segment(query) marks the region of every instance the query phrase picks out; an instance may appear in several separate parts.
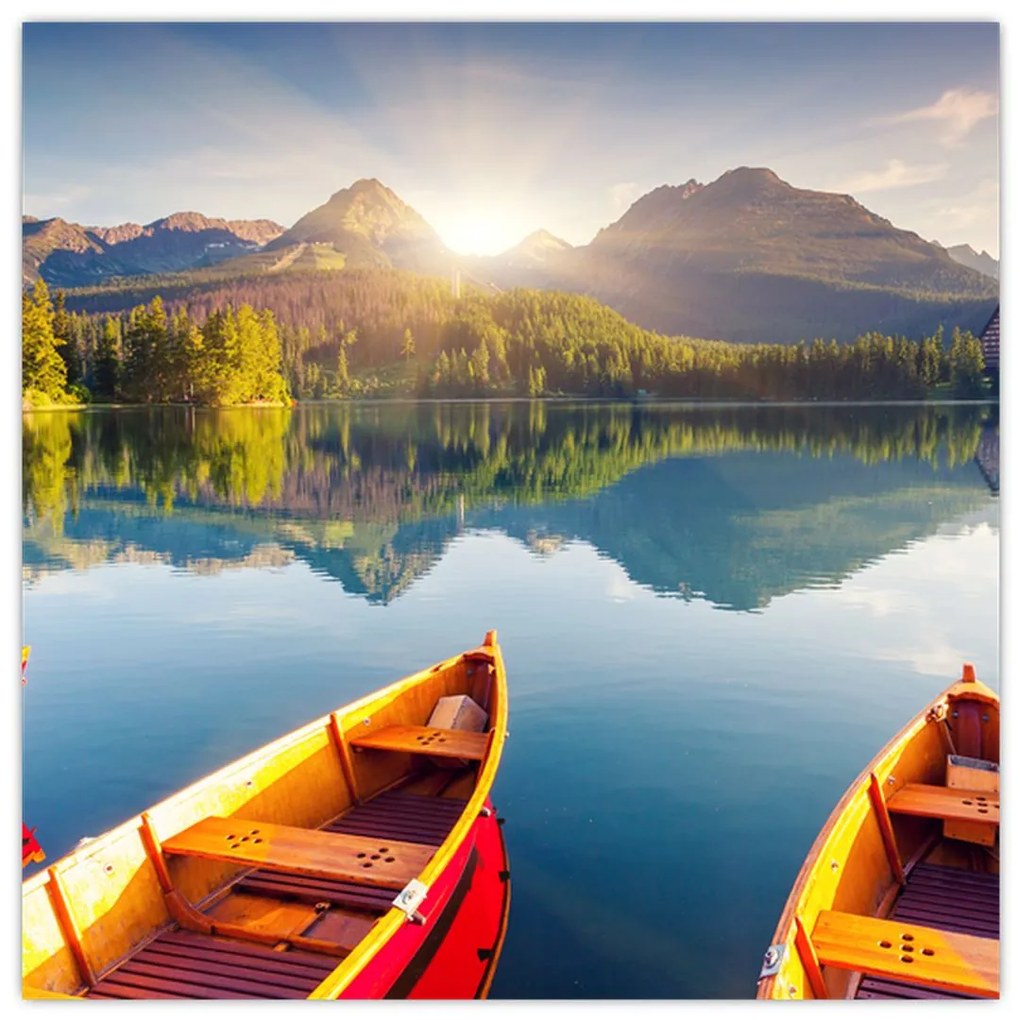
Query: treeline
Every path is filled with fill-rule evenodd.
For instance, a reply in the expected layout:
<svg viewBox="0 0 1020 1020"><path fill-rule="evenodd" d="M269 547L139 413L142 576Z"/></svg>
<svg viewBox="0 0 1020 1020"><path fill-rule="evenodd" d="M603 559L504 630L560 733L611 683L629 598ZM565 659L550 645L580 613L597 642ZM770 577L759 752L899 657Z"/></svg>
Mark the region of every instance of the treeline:
<svg viewBox="0 0 1020 1020"><path fill-rule="evenodd" d="M642 391L659 396L740 399L921 399L939 384L947 383L955 397L979 397L985 392L983 359L978 338L956 329L947 351L941 330L919 341L872 332L846 344L815 339L811 344L741 344L667 337L645 331L592 299L565 294L518 290L492 298L468 301L446 330L442 349L428 366L421 381L423 391L438 396L464 396L508 392L538 395L557 393L626 398Z"/></svg>
<svg viewBox="0 0 1020 1020"><path fill-rule="evenodd" d="M919 340L873 332L842 344L828 338L794 344L741 344L666 336L640 328L591 298L573 294L522 289L491 295L475 290L455 299L444 281L391 270L364 270L340 273L309 273L169 287L165 296L167 357L179 360L164 370L146 370L144 380L160 380L148 399L182 399L226 403L240 399L209 380L226 377L211 370L200 380L196 361L190 361L188 331L194 322L216 323L243 299L247 319L271 324L279 346L279 368L289 392L300 398L398 395L453 397L575 395L593 397L632 397L643 393L662 397L758 400L838 399L857 400L922 399L940 385L957 398L982 397L986 392L980 343L971 333L954 329L948 346L941 330ZM82 381L96 396L109 399L111 391L133 400L129 337L165 298L137 290L83 292L72 299L84 309L68 313L58 295L58 315L69 382ZM129 298L146 297L147 304L99 314L95 306ZM223 348L215 329L203 349ZM120 363L110 360L120 341ZM236 366L225 375L247 374Z"/></svg>
<svg viewBox="0 0 1020 1020"><path fill-rule="evenodd" d="M67 311L63 293L52 304L45 284L41 280L23 300L23 393L30 404L42 403L30 394L42 394L52 403L94 400L146 403L190 402L214 407L252 403L289 404L290 394L281 370L281 339L272 311L256 311L248 305L213 310L200 321L180 307L169 315L160 296L121 315L91 316Z"/></svg>

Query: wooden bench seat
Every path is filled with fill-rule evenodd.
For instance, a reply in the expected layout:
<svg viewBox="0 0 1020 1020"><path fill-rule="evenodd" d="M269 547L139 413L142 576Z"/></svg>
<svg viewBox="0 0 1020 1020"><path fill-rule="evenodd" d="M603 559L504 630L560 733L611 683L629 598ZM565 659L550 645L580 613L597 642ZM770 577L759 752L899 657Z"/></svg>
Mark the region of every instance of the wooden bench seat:
<svg viewBox="0 0 1020 1020"><path fill-rule="evenodd" d="M356 747L401 752L426 754L433 756L481 761L484 757L488 746L488 734L463 730L443 729L423 726L393 725L362 736L348 735L350 745Z"/></svg>
<svg viewBox="0 0 1020 1020"><path fill-rule="evenodd" d="M935 785L907 783L889 798L887 805L889 812L961 822L999 823L999 792L983 790L972 791Z"/></svg>
<svg viewBox="0 0 1020 1020"><path fill-rule="evenodd" d="M163 853L192 856L380 887L399 890L420 873L434 853L434 846L279 825L212 815L162 843Z"/></svg>
<svg viewBox="0 0 1020 1020"><path fill-rule="evenodd" d="M822 910L819 915L810 939L820 964L873 975L905 980L937 988L993 998L999 995L999 942L995 939L983 938L916 925L906 921L881 920L842 912Z"/></svg>

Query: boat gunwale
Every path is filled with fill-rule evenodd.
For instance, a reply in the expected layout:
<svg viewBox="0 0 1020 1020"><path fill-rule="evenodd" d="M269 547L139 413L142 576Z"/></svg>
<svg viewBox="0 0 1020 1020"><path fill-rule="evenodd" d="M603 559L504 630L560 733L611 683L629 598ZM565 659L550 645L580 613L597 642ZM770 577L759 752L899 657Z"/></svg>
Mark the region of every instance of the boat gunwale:
<svg viewBox="0 0 1020 1020"><path fill-rule="evenodd" d="M154 817L205 790L222 784L237 772L270 759L324 730L328 738L331 715L355 711L365 705L387 696L395 696L420 683L436 672L454 666L467 653L461 653L391 683L306 723L252 750L209 773L85 843L59 858L50 865L24 880L22 884L23 895L48 881L51 870L56 869L58 873L87 860L110 843L130 834L135 834L141 825L143 813Z"/></svg>
<svg viewBox="0 0 1020 1020"><path fill-rule="evenodd" d="M452 829L418 877L419 881L430 887L443 874L470 833L488 798L495 778L507 733L508 713L505 666L493 631L492 643L463 653L455 659L465 660L478 652L491 653L494 667L494 692L496 696L496 715L489 728L491 738L475 783L475 788ZM394 905L373 926L371 930L307 998L317 1000L335 1000L364 970L375 956L408 921L407 915ZM433 915L425 920L426 926Z"/></svg>
<svg viewBox="0 0 1020 1020"><path fill-rule="evenodd" d="M881 784L890 776L893 763L928 724L933 712L953 699L964 698L999 706L998 694L981 681L976 679L968 681L957 680L933 698L882 747L847 787L829 814L807 853L794 881L769 945L785 945L795 957L796 919L804 905L804 900L822 860L826 857L825 850L848 831L859 830L871 808L868 790L873 773ZM780 997L774 993L785 966L775 974L758 981L756 999L776 999ZM909 873L915 861L911 860L903 863L905 873ZM801 920L810 927L815 918L801 915Z"/></svg>
<svg viewBox="0 0 1020 1020"><path fill-rule="evenodd" d="M207 791L230 781L236 774L261 765L320 733L329 744L332 717L352 713L383 700L392 702L440 672L447 671L481 653L492 659L497 711L489 727L490 739L471 797L467 800L454 827L417 878L428 886L444 871L469 833L493 785L506 735L507 715L505 668L495 632L490 631L492 643L474 647L407 675L320 716L218 768L74 849L22 882L22 898L49 884L53 874L60 874L92 858L123 838L136 837L143 824L143 814L155 819ZM406 920L404 912L395 906L388 910L336 969L307 997L333 999L357 976ZM29 995L37 989L23 985L23 995Z"/></svg>

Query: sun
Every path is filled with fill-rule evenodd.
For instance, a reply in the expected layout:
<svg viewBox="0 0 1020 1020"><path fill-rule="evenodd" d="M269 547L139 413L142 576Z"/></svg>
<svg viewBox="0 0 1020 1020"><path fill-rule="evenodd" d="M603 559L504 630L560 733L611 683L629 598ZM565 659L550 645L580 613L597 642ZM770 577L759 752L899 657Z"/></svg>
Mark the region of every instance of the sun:
<svg viewBox="0 0 1020 1020"><path fill-rule="evenodd" d="M435 223L435 228L448 248L459 255L494 255L502 253L517 244L527 235L528 231L521 218L506 211L489 207L465 207L450 210L448 214Z"/></svg>

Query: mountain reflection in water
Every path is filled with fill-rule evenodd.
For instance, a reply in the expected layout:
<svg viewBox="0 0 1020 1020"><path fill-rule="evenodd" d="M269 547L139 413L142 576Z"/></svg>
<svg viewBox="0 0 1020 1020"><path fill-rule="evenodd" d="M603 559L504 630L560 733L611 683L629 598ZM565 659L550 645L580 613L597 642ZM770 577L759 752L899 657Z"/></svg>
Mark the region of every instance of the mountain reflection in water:
<svg viewBox="0 0 1020 1020"><path fill-rule="evenodd" d="M23 420L23 573L28 584L48 573L114 561L158 561L196 573L235 568L283 566L297 559L371 601L390 602L439 560L455 535L466 529L497 529L546 556L568 541L582 540L620 564L632 580L666 596L707 599L716 606L748 610L801 587L835 584L861 567L985 505L989 497L975 459L983 433L987 446L990 409L976 406L719 406L495 402L301 406L294 410L157 408L26 415Z"/></svg>

